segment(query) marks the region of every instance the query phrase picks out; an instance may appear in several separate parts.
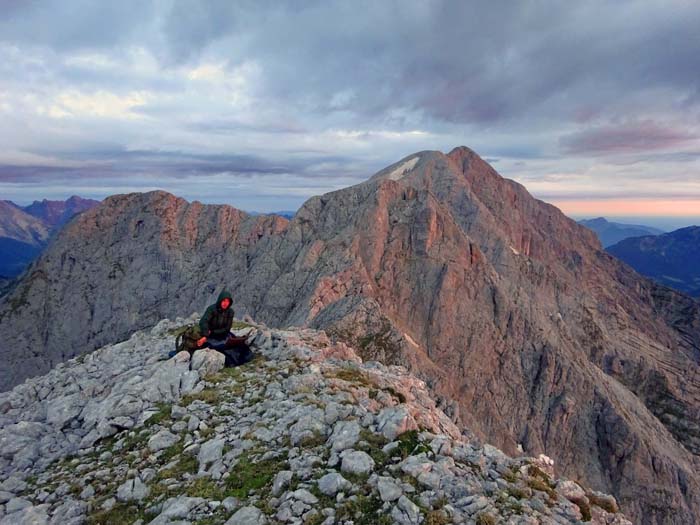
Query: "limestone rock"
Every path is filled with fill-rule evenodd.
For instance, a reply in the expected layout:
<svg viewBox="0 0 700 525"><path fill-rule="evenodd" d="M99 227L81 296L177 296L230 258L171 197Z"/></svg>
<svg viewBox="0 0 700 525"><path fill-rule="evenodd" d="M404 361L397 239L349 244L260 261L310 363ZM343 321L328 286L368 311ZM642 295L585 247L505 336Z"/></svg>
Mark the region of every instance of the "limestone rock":
<svg viewBox="0 0 700 525"><path fill-rule="evenodd" d="M358 475L367 475L374 469L375 463L373 459L364 451L352 450L342 455L341 471Z"/></svg>
<svg viewBox="0 0 700 525"><path fill-rule="evenodd" d="M163 429L154 435L149 439L148 444L149 449L155 452L169 447L175 444L179 441L179 437L176 435L165 429Z"/></svg>
<svg viewBox="0 0 700 525"><path fill-rule="evenodd" d="M217 372L224 368L225 358L224 354L212 349L202 349L194 352L191 361L191 369L198 371L201 377L203 377Z"/></svg>
<svg viewBox="0 0 700 525"><path fill-rule="evenodd" d="M391 514L396 522L402 525L417 525L421 523L423 519L422 515L418 506L416 505L403 494L398 500L397 504L394 507Z"/></svg>
<svg viewBox="0 0 700 525"><path fill-rule="evenodd" d="M348 421L340 421L335 424L333 431L328 441L331 445L331 450L337 452L351 448L356 444L359 439L361 427L356 420L350 420Z"/></svg>
<svg viewBox="0 0 700 525"><path fill-rule="evenodd" d="M267 519L257 507L248 506L240 508L226 523L226 525L263 525L267 524Z"/></svg>
<svg viewBox="0 0 700 525"><path fill-rule="evenodd" d="M139 477L127 480L117 488L117 499L120 501L141 501L149 495L150 489L143 483Z"/></svg>
<svg viewBox="0 0 700 525"><path fill-rule="evenodd" d="M403 492L402 487L391 478L380 477L377 485L381 499L386 502L389 501L389 502L394 501L398 499L402 496Z"/></svg>
<svg viewBox="0 0 700 525"><path fill-rule="evenodd" d="M224 439L215 439L206 442L202 445L198 454L199 470L204 471L212 464L222 459L222 454L225 443Z"/></svg>
<svg viewBox="0 0 700 525"><path fill-rule="evenodd" d="M387 408L381 410L377 417L377 427L388 440L393 440L401 434L407 431L417 429L418 427L414 419L405 407L401 406L397 407Z"/></svg>
<svg viewBox="0 0 700 525"><path fill-rule="evenodd" d="M47 512L49 505L45 504L26 507L19 511L14 513L8 514L0 520L0 525L48 525L49 522Z"/></svg>
<svg viewBox="0 0 700 525"><path fill-rule="evenodd" d="M319 490L325 495L333 497L339 492L348 490L351 486L350 482L346 480L343 476L336 472L333 472L326 474L319 479L318 484Z"/></svg>

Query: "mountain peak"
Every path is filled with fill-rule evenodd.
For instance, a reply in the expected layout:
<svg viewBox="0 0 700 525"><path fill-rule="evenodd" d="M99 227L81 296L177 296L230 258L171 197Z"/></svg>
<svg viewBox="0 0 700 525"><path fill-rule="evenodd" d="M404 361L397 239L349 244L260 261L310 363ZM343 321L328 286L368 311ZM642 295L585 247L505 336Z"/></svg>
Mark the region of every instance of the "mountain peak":
<svg viewBox="0 0 700 525"><path fill-rule="evenodd" d="M594 217L596 218L588 219L584 219L580 221L580 223L586 225L590 224L601 225L605 225L609 224L609 222L606 218L602 217Z"/></svg>
<svg viewBox="0 0 700 525"><path fill-rule="evenodd" d="M438 162L444 163L448 158L456 163L463 171L468 169L470 163L475 162L479 162L488 165L475 151L466 146L459 146L454 148L447 154L437 150L422 150L406 156L376 173L370 180L385 179L398 180L403 179L406 175L414 170L420 172L420 168Z"/></svg>
<svg viewBox="0 0 700 525"><path fill-rule="evenodd" d="M472 149L466 146L458 146L452 149L447 155L449 157L454 159L459 158L466 158L464 157L473 158L477 158L481 159L481 157Z"/></svg>

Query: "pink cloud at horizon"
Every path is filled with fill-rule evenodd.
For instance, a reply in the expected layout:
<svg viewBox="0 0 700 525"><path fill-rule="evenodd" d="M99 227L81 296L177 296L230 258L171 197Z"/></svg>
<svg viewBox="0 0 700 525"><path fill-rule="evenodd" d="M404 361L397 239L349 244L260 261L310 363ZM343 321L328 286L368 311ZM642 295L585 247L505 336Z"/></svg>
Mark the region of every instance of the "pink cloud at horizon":
<svg viewBox="0 0 700 525"><path fill-rule="evenodd" d="M600 199L596 200L553 200L549 202L568 215L589 216L602 216L606 215L615 216L670 216L679 217L700 216L700 199L680 199L676 200L662 199Z"/></svg>

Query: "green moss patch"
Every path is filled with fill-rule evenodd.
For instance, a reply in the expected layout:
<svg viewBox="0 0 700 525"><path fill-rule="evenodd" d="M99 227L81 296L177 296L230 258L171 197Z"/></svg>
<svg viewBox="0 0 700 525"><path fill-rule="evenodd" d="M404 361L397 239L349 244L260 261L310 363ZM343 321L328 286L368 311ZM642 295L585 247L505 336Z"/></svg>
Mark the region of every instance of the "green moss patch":
<svg viewBox="0 0 700 525"><path fill-rule="evenodd" d="M170 404L164 403L157 403L157 412L152 415L144 424L145 427L149 427L160 424L170 420L171 408Z"/></svg>
<svg viewBox="0 0 700 525"><path fill-rule="evenodd" d="M288 468L288 464L286 460L286 456L257 461L253 460L253 450L251 449L242 454L238 462L231 472L225 483L225 497L232 496L240 498L247 498L252 490L259 490L271 486L273 479L277 473Z"/></svg>
<svg viewBox="0 0 700 525"><path fill-rule="evenodd" d="M188 484L185 491L188 496L193 497L200 497L209 500L216 500L220 501L224 499L224 490L214 481L209 478L197 478Z"/></svg>
<svg viewBox="0 0 700 525"><path fill-rule="evenodd" d="M446 525L453 522L451 520L443 510L433 510L426 513L425 525Z"/></svg>
<svg viewBox="0 0 700 525"><path fill-rule="evenodd" d="M400 455L402 460L411 455L417 455L423 452L427 454L433 453L429 445L419 439L417 430L410 430L400 435L397 439L399 443L398 447L392 451L392 455Z"/></svg>
<svg viewBox="0 0 700 525"><path fill-rule="evenodd" d="M389 456L382 451L382 449L387 443L387 441L382 434L375 434L363 427L360 432L360 443L356 448L364 451L370 455L378 468L380 468L388 463Z"/></svg>
<svg viewBox="0 0 700 525"><path fill-rule="evenodd" d="M121 504L116 504L112 509L105 511L98 511L89 516L87 520L88 525L130 525L139 520L141 520L147 523L154 519L157 515L145 513L145 510L133 505Z"/></svg>
<svg viewBox="0 0 700 525"><path fill-rule="evenodd" d="M369 388L376 386L370 380L367 374L360 369L355 367L344 367L331 373L330 376L355 384Z"/></svg>
<svg viewBox="0 0 700 525"><path fill-rule="evenodd" d="M383 503L377 495L365 495L359 494L356 500L348 500L336 510L336 520L340 522L344 520L353 520L354 525L392 525L393 519L388 515L384 514L380 514Z"/></svg>
<svg viewBox="0 0 700 525"><path fill-rule="evenodd" d="M168 479L170 478L177 479L186 473L192 474L198 471L198 462L195 457L187 454L182 454L176 465L171 468L162 470L158 475L158 479Z"/></svg>
<svg viewBox="0 0 700 525"><path fill-rule="evenodd" d="M180 403L182 406L186 406L190 405L193 401L201 401L211 405L214 405L219 403L221 399L221 394L218 390L214 389L205 389L200 392L189 394L184 395L181 399Z"/></svg>

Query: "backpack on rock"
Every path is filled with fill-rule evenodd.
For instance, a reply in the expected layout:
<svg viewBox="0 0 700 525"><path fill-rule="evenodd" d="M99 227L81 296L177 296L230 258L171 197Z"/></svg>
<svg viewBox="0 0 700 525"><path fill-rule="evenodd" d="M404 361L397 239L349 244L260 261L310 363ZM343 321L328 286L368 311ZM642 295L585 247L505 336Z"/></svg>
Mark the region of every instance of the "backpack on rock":
<svg viewBox="0 0 700 525"><path fill-rule="evenodd" d="M176 332L175 353L183 351L187 351L191 354L196 350L200 348L196 342L202 337L199 325L198 323L182 327Z"/></svg>

